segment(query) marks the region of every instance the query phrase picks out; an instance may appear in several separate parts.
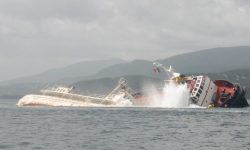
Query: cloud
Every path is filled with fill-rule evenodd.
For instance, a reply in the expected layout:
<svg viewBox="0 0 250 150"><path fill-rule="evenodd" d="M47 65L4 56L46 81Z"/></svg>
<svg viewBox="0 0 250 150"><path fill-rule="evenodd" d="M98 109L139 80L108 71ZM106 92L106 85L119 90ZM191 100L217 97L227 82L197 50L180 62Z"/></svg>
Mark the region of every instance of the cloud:
<svg viewBox="0 0 250 150"><path fill-rule="evenodd" d="M25 65L32 63L34 67L26 72L28 74L42 71L51 68L61 66L81 60L97 59L118 57L130 60L138 58L143 59L153 59L162 58L185 52L220 46L249 45L250 31L250 3L246 0L191 0L187 1L179 0L160 0L156 1L152 0L128 0L124 1L120 0L44 0L10 0L6 1L0 1L0 55L1 63L7 66L0 66L2 70L7 67L12 71L7 71L6 75L2 75L3 79L16 76L15 70L26 67ZM26 75L21 72L20 75Z"/></svg>

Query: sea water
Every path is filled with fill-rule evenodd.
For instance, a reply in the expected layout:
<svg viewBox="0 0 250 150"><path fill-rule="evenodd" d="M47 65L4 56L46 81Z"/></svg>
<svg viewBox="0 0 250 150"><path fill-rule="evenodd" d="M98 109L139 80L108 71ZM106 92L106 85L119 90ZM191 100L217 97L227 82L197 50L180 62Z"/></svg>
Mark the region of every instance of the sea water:
<svg viewBox="0 0 250 150"><path fill-rule="evenodd" d="M137 150L184 150L188 149L211 150L250 150L250 123L249 119L250 113L250 108L232 109L225 109L221 108L211 109L189 108L170 108L146 107L142 108L132 107L61 107L16 107L17 100L0 100L0 149L23 150L35 149L44 150Z"/></svg>

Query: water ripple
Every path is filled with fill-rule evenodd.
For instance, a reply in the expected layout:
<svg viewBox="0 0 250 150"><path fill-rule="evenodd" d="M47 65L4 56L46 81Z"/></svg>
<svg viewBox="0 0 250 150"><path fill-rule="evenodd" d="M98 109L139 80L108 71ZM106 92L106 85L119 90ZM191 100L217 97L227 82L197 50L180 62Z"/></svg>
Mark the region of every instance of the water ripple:
<svg viewBox="0 0 250 150"><path fill-rule="evenodd" d="M94 150L98 149L105 150L117 149L122 150L132 150L136 149L140 150L185 149L195 149L208 150L206 149L221 150L249 149L250 145L250 126L249 121L250 109L214 109L210 110L204 109L175 109L153 108L62 108L17 108L14 104L9 106L0 107L0 116L2 121L0 123L0 149L12 149L16 150L23 149L51 149L56 150L67 149L71 150L80 149Z"/></svg>

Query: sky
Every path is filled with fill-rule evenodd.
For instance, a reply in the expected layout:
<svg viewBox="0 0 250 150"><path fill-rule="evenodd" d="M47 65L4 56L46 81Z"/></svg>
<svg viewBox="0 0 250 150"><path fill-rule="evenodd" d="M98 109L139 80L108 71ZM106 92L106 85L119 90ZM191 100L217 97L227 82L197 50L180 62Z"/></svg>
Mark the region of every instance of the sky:
<svg viewBox="0 0 250 150"><path fill-rule="evenodd" d="M22 76L39 73L52 68L62 67L76 62L101 59L120 58L126 60L143 59L152 60L169 57L175 55L208 48L246 45L250 45L250 0L0 0L0 81L7 80Z"/></svg>

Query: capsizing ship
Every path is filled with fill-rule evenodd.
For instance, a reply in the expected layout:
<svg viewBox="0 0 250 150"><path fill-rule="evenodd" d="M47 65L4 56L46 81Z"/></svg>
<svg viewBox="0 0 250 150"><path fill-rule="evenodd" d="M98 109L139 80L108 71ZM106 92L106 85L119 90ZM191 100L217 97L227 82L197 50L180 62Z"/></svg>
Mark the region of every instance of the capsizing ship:
<svg viewBox="0 0 250 150"><path fill-rule="evenodd" d="M17 106L92 106L96 107L103 106L145 106L151 100L146 96L139 92L134 92L129 88L125 79L121 78L118 83L118 84L109 94L102 96L87 96L79 94L75 94L73 91L74 87L59 87L43 90L42 90L37 94L30 94L25 96L18 101ZM212 107L235 108L248 107L249 105L245 97L245 90L241 85L232 83L228 81L224 80L211 80L208 76L204 75L194 76L185 76L182 74L174 72L171 65L169 69L165 68L161 63L153 63L153 68L155 72L165 71L170 77L170 79L163 81L167 84L170 82L174 83L177 87L180 84L186 84L188 89L190 93L190 103L203 107L212 108Z"/></svg>
<svg viewBox="0 0 250 150"><path fill-rule="evenodd" d="M108 107L117 106L131 106L134 99L134 98L131 93L129 88L127 87L127 83L125 79L121 78L118 83L118 84L109 94L105 95L98 95L91 96L79 94L74 91L74 87L68 87L62 86L49 88L42 90L38 91L40 92L36 94L30 94L26 95L19 100L17 104L17 106L21 107L26 106L63 106L61 107L67 106L86 107L84 106L97 107L110 106Z"/></svg>
<svg viewBox="0 0 250 150"><path fill-rule="evenodd" d="M170 74L171 77L170 80L165 80L166 83L171 82L175 83L176 85L181 84L187 84L187 87L190 93L190 99L191 103L195 104L202 107L207 107L209 108L214 107L235 108L248 107L249 105L246 98L245 97L245 89L239 84L232 83L228 81L224 80L211 80L208 76L204 75L194 76L195 75L190 76L186 76L182 74L174 72L171 65L169 69L165 68L162 64L158 63L154 62L156 63L153 63L154 70L155 72L159 72L162 70Z"/></svg>

